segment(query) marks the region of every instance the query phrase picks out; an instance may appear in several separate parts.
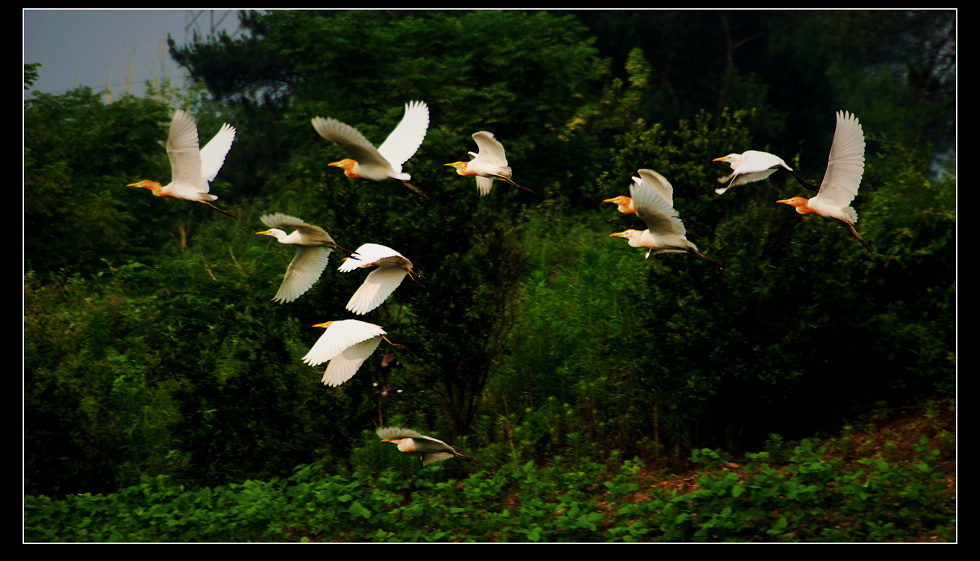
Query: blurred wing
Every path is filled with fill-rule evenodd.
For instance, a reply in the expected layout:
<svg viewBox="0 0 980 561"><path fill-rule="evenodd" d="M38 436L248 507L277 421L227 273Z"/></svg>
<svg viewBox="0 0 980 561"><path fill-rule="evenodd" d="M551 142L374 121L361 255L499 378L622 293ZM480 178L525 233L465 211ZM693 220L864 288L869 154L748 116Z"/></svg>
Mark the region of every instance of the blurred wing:
<svg viewBox="0 0 980 561"><path fill-rule="evenodd" d="M296 228L300 226L304 226L307 224L302 219L281 213L275 213L263 215L259 218L265 225L271 228L278 228L282 229L291 228Z"/></svg>
<svg viewBox="0 0 980 561"><path fill-rule="evenodd" d="M767 178L777 171L777 167L766 169L766 170L755 172L738 174L732 184L732 186L736 186L761 181ZM732 176L730 175L718 178L718 183L725 183L731 180Z"/></svg>
<svg viewBox="0 0 980 561"><path fill-rule="evenodd" d="M287 268L283 281L273 300L282 303L292 302L309 290L320 277L327 264L332 250L322 246L298 246L295 256Z"/></svg>
<svg viewBox="0 0 980 561"><path fill-rule="evenodd" d="M778 168L774 167L763 171L747 173L735 174L718 178L718 183L729 183L726 186L715 189L716 194L722 194L732 187L743 185L764 180L777 171Z"/></svg>
<svg viewBox="0 0 980 561"><path fill-rule="evenodd" d="M423 453L434 453L444 451L455 451L452 447L440 440L423 435L414 439L416 446L416 450Z"/></svg>
<svg viewBox="0 0 980 561"><path fill-rule="evenodd" d="M209 182L213 180L223 165L226 156L229 151L231 146L235 139L236 129L228 124L223 124L218 133L200 150L201 168L202 177Z"/></svg>
<svg viewBox="0 0 980 561"><path fill-rule="evenodd" d="M423 467L431 463L443 460L450 458L454 456L454 454L447 452L432 452L428 453L422 453L422 461Z"/></svg>
<svg viewBox="0 0 980 561"><path fill-rule="evenodd" d="M377 336L344 349L340 354L331 359L322 377L322 382L328 386L337 386L349 380L357 371L366 359L370 356L380 343L381 337Z"/></svg>
<svg viewBox="0 0 980 561"><path fill-rule="evenodd" d="M402 257L400 253L386 246L378 244L369 243L359 246L352 255L344 261L338 269L341 272L349 272L357 268L365 266L369 266L381 259L388 257Z"/></svg>
<svg viewBox="0 0 980 561"><path fill-rule="evenodd" d="M277 228L285 230L290 229L299 230L304 237L308 237L313 241L333 242L333 240L325 230L318 226L306 223L302 219L281 213L262 215L260 219L265 225L271 228Z"/></svg>
<svg viewBox="0 0 980 561"><path fill-rule="evenodd" d="M342 148L350 157L362 165L373 165L394 167L386 159L359 131L346 124L331 118L326 119L316 116L312 121L313 126L320 136Z"/></svg>
<svg viewBox="0 0 980 561"><path fill-rule="evenodd" d="M178 188L199 192L206 191L206 184L202 180L202 170L201 155L198 144L197 128L193 119L184 111L178 110L174 116L170 128L166 147L172 168L172 185Z"/></svg>
<svg viewBox="0 0 980 561"><path fill-rule="evenodd" d="M638 171L639 177L634 177L634 183L630 189L632 201L637 215L645 223L652 234L660 236L674 234L684 236L685 229L672 204L672 185L660 174L651 170L642 169Z"/></svg>
<svg viewBox="0 0 980 561"><path fill-rule="evenodd" d="M397 288L407 274L406 270L396 267L381 267L371 272L353 295L347 304L346 309L358 315L362 315L375 309Z"/></svg>
<svg viewBox="0 0 980 561"><path fill-rule="evenodd" d="M856 195L863 175L864 163L865 142L862 127L854 115L842 111L837 113L837 124L828 161L828 165L818 193L814 198L820 202L842 207L847 207Z"/></svg>
<svg viewBox="0 0 980 561"><path fill-rule="evenodd" d="M429 113L427 105L420 101L414 101L406 104L403 118L382 144L378 148L378 152L395 168L400 170L401 165L415 154L425 137L429 123Z"/></svg>
<svg viewBox="0 0 980 561"><path fill-rule="evenodd" d="M347 348L370 339L384 335L385 331L379 326L358 320L339 320L330 324L321 336L302 360L309 365L318 365L333 359Z"/></svg>
<svg viewBox="0 0 980 561"><path fill-rule="evenodd" d="M385 440L395 440L403 438L427 438L415 431L410 429L405 429L398 427L380 427L376 432L380 439Z"/></svg>
<svg viewBox="0 0 980 561"><path fill-rule="evenodd" d="M493 184L493 179L489 177L477 176L476 178L476 182L478 189L481 196L486 196L491 192Z"/></svg>
<svg viewBox="0 0 980 561"><path fill-rule="evenodd" d="M490 165L504 167L508 166L504 148L500 142L496 140L493 134L487 131L480 131L473 134L472 137L477 144L479 153L478 157Z"/></svg>

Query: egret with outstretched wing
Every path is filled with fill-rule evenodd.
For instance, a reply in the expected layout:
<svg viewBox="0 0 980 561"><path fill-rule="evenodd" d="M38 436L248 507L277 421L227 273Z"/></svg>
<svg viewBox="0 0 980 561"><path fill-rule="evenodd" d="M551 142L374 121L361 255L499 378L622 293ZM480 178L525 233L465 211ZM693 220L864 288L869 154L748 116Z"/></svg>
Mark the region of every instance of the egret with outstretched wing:
<svg viewBox="0 0 980 561"><path fill-rule="evenodd" d="M327 165L343 168L345 176L353 178L364 178L376 181L394 180L402 183L411 190L428 199L430 197L409 183L411 175L402 171L402 165L415 154L425 138L429 123L429 111L427 105L420 101L413 101L406 104L403 118L382 144L376 147L370 142L356 129L335 119L318 117L312 119L313 126L319 135L343 149L350 156Z"/></svg>

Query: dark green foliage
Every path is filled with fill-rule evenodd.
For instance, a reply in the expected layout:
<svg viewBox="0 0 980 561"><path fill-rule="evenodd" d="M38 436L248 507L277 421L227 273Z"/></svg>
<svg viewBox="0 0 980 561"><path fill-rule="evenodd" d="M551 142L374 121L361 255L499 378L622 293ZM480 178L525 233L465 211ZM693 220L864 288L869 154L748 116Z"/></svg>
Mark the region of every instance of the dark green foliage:
<svg viewBox="0 0 980 561"><path fill-rule="evenodd" d="M161 241L133 231L134 217L125 208L130 204L138 205L146 200L125 191L125 185L143 179L134 175L144 174L161 179L167 173L165 152L155 143L166 135L162 123L168 119L166 107L147 99L128 98L116 104L105 105L98 95L85 87L59 96L39 94L25 101L25 156L24 243L26 268L38 271L56 271L66 266L89 274L98 270L105 258L124 260L141 257L149 250L158 249ZM158 147L152 154L145 149L149 146Z"/></svg>
<svg viewBox="0 0 980 561"><path fill-rule="evenodd" d="M112 495L73 495L57 501L40 495L26 497L26 541L184 541L539 542L889 541L954 539L955 513L939 457L951 450L949 444L923 436L908 461L892 461L887 451L848 462L828 456L828 450L848 447L843 439L820 444L808 439L787 448L785 462L764 453L751 454L738 466L711 449L696 450L691 459L702 468L695 487L681 491L650 486L649 471L640 460L612 458L611 468L582 455L573 459L556 456L548 467L514 459L493 469L460 473L452 459L418 471L417 458L411 457L415 469L383 469L384 457L400 454L376 441L360 448L361 458L375 457L372 475L358 471L342 477L317 464L302 466L289 477L193 489L186 488L165 477L147 478Z"/></svg>
<svg viewBox="0 0 980 561"><path fill-rule="evenodd" d="M226 120L239 135L212 190L238 221L191 202L161 199L124 185L145 178L168 181L163 147L171 106L129 96L109 104L85 88L58 97L35 93L25 101L24 265L25 485L28 494L74 498L30 504L79 534L53 534L45 521L31 539L236 540L256 539L495 540L896 539L902 523L880 511L837 534L799 534L793 527L814 508L843 509L852 504L760 465L750 486L713 473L693 496L656 497L646 505L617 504L630 523L610 523L592 503L599 492L625 498L633 491L635 463L612 469L623 456L682 464L693 449L729 455L775 447L773 433L794 440L847 423L877 404L906 405L928 396L955 396L956 158L942 165L944 122L953 120L942 67L927 68L896 26L904 20L941 61L948 13L889 15L883 29L872 14L820 12L623 12L565 13L480 10L460 12L278 11L242 15L247 33L170 49L199 84L181 96L206 139ZM349 317L344 306L366 272L338 273L339 255L309 292L289 305L270 301L294 252L255 232L268 212L286 212L323 227L345 248L382 242L410 257L418 274L364 319L382 325L390 336L352 380L335 389L300 360L320 334L314 323ZM844 226L774 203L805 191L785 173L717 196L714 189L729 167L711 159L750 148L774 151L816 183L822 176L834 128L833 112L844 107L859 114L869 141L856 227L876 250L870 256ZM343 119L380 144L412 98L427 101L433 117L423 146L405 167L429 201L399 185L350 179L326 164L343 156L309 125L315 115ZM689 239L725 270L680 253L651 257L608 234L640 225L601 200L627 192L638 167L666 175ZM479 468L449 461L417 478L418 458L368 444L380 424L411 426L481 456ZM475 150L472 132L490 129L506 146L515 179L534 194L497 184L489 197L478 197L474 182L443 166ZM86 529L104 516L113 524L133 512L161 519L144 533ZM849 486L851 471L799 457L816 478ZM816 505L793 513L765 490L769 483L805 497ZM870 462L862 476L893 480L886 494L912 474ZM167 502L202 505L193 523L159 512ZM116 491L158 499L121 506L97 494ZM103 512L84 524L72 508ZM459 519L460 528L441 527L439 517ZM519 494L519 508L499 508Z"/></svg>

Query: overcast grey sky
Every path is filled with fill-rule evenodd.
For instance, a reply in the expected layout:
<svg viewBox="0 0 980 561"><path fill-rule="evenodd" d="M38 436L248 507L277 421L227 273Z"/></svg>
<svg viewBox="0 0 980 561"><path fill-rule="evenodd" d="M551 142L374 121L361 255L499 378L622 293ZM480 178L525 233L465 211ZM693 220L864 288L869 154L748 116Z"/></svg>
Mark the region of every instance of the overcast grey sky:
<svg viewBox="0 0 980 561"><path fill-rule="evenodd" d="M48 93L62 93L78 86L87 85L98 91L112 87L113 91L121 93L125 91L127 80L137 93L141 93L143 84L148 80L166 76L178 83L183 82L183 73L165 51L168 32L179 45L189 41L193 29L205 35L215 26L232 32L238 28L238 14L229 10L111 10L23 9L24 63L41 62L39 77L32 89Z"/></svg>

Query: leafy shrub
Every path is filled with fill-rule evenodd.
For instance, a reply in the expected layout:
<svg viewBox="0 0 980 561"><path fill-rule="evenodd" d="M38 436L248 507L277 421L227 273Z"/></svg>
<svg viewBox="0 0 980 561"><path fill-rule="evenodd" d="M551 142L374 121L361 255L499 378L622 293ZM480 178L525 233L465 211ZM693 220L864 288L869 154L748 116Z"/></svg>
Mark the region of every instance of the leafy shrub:
<svg viewBox="0 0 980 561"><path fill-rule="evenodd" d="M452 541L572 542L595 541L867 541L950 540L955 536L955 506L941 459L946 444L923 436L910 457L892 462L877 454L850 460L828 454L842 443L805 440L787 448L788 461L773 464L767 452L750 454L737 464L723 452L701 449L692 458L702 468L693 488L670 490L639 459L619 460L615 455L602 464L587 457L555 457L550 465L511 461L491 470L475 469L457 478L450 461L430 466L412 473L388 467L369 475L360 471L341 476L321 464L302 465L290 478L190 489L164 476L142 479L138 484L109 495L75 494L59 500L29 494L25 501L25 540L30 541L359 541L397 542ZM389 450L376 441L366 447Z"/></svg>

